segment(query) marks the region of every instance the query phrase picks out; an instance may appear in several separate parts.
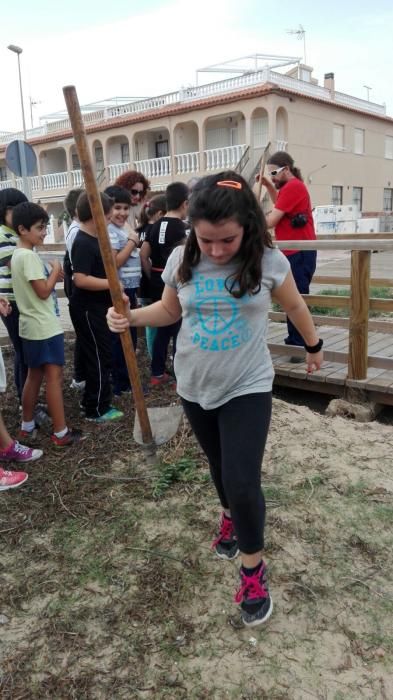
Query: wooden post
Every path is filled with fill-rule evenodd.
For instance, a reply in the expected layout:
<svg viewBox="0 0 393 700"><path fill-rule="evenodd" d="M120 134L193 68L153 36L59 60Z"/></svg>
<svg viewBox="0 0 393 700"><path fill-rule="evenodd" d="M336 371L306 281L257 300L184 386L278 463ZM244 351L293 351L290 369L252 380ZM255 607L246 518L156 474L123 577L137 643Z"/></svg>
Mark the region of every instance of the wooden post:
<svg viewBox="0 0 393 700"><path fill-rule="evenodd" d="M368 352L368 336L369 302L370 269L371 251L352 250L351 255L351 303L349 333L348 370L348 377L352 379L362 380L367 378Z"/></svg>

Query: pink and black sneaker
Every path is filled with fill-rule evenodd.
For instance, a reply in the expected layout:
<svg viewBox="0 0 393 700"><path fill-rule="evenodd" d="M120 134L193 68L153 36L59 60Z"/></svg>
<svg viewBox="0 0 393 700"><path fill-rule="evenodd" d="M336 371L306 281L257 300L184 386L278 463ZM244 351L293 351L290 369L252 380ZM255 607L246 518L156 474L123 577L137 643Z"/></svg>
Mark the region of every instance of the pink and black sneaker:
<svg viewBox="0 0 393 700"><path fill-rule="evenodd" d="M239 553L238 543L234 528L233 523L231 518L222 513L219 530L219 534L213 542L211 546L219 558L229 560L235 559Z"/></svg>
<svg viewBox="0 0 393 700"><path fill-rule="evenodd" d="M273 602L268 590L266 575L266 568L263 560L256 570L249 576L241 566L240 572L241 584L235 596L235 602L241 605L241 613L244 625L250 627L259 625L267 621L271 615L273 610Z"/></svg>

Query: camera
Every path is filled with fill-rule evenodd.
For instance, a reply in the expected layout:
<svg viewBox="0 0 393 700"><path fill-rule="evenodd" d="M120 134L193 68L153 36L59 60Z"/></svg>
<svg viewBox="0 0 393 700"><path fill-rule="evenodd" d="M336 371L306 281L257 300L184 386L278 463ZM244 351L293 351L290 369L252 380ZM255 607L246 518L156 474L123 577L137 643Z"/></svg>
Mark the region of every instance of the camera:
<svg viewBox="0 0 393 700"><path fill-rule="evenodd" d="M308 222L308 218L306 214L302 213L298 213L291 217L291 226L294 228L300 228L304 227L307 223Z"/></svg>

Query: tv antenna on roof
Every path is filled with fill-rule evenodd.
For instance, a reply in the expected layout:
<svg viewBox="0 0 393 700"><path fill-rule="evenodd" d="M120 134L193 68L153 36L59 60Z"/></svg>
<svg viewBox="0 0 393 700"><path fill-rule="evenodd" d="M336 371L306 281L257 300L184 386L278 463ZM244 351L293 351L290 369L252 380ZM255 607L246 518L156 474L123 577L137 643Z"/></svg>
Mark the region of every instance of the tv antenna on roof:
<svg viewBox="0 0 393 700"><path fill-rule="evenodd" d="M290 34L297 36L298 40L303 40L303 48L304 54L303 59L304 57L304 63L307 64L306 55L306 31L300 23L298 29L293 29L287 30L287 33Z"/></svg>
<svg viewBox="0 0 393 700"><path fill-rule="evenodd" d="M30 109L30 116L31 126L32 130L34 128L33 119L33 107L34 107L43 103L42 102L38 100L33 99L30 95L29 97Z"/></svg>

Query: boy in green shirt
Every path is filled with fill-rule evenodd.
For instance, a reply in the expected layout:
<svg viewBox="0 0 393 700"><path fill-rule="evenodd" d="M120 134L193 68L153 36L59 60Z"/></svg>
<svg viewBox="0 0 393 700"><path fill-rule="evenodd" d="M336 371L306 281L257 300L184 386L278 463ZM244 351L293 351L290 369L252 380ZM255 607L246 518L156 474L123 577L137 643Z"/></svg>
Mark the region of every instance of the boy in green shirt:
<svg viewBox="0 0 393 700"><path fill-rule="evenodd" d="M22 339L25 362L29 369L22 396L22 426L21 435L24 439L34 436L35 427L34 412L42 382L45 377L48 410L53 423L52 441L56 447L68 446L83 439L80 431L68 429L65 421L62 385L64 358L64 335L60 322L57 301L54 289L57 282L64 278L59 260L52 261L52 269L49 273L34 248L43 243L49 218L45 210L37 204L27 202L17 205L13 210L13 227L20 239L11 261L11 269L14 292L20 315L19 322L19 333Z"/></svg>

